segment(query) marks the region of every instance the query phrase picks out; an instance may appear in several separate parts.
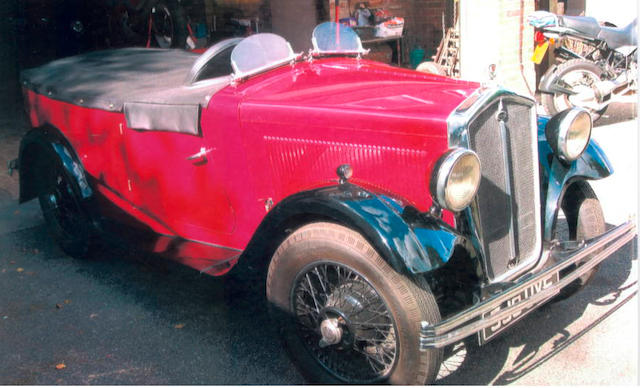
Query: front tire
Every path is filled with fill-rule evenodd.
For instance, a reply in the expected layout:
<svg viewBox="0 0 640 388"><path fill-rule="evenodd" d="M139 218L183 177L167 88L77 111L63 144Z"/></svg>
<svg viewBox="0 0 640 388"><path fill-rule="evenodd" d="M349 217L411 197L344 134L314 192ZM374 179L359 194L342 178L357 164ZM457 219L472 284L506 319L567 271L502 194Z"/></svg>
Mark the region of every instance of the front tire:
<svg viewBox="0 0 640 388"><path fill-rule="evenodd" d="M281 328L282 339L292 358L308 380L314 383L335 384L354 383L358 384L381 383L406 384L423 384L432 382L436 377L442 358L442 352L439 348L420 353L419 346L420 322L426 321L432 324L440 321L439 309L425 280L398 273L389 266L361 234L347 228L333 223L312 223L293 232L278 248L269 266L267 281L267 297L273 322Z"/></svg>
<svg viewBox="0 0 640 388"><path fill-rule="evenodd" d="M587 102L593 103L597 103L595 87L595 83L601 81L604 71L597 65L593 62L581 59L574 59L565 62L557 66L554 77L556 77L562 85L565 85L576 93L594 93L594 99ZM591 115L594 122L598 120L601 116L606 111L607 107L597 111L591 108L582 105L577 101L573 100L570 96L564 93L557 92L555 93L542 93L541 97L541 101L548 114L552 116L558 113L576 106L582 107L588 110Z"/></svg>
<svg viewBox="0 0 640 388"><path fill-rule="evenodd" d="M606 229L603 213L600 203L592 189L586 182L576 182L568 188L563 198L562 205L562 209L566 217L569 239L577 241L586 240L600 235L604 233ZM561 290L559 294L553 300L553 302L563 300L575 294L586 286L594 277L598 269L598 265L591 270ZM572 265L563 272L561 271L560 276L575 269L575 265Z"/></svg>

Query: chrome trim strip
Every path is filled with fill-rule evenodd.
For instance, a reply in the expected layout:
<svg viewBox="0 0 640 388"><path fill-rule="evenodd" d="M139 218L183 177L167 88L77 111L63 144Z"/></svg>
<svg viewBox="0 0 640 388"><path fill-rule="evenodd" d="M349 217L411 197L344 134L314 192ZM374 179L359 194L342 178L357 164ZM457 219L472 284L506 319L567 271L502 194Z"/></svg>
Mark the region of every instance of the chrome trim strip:
<svg viewBox="0 0 640 388"><path fill-rule="evenodd" d="M454 343L487 327L492 325L510 315L526 308L538 305L556 294L559 290L587 272L634 238L636 234L636 226L631 220L614 228L595 238L582 242L582 246L576 249L564 249L556 252L557 247L552 249L552 253L560 262L532 276L526 276L508 289L437 324L433 325L425 321L421 321L420 347L422 351L432 348L439 348ZM592 254L594 256L565 277L561 278L559 282L548 288L487 318L481 316L499 307L505 302L542 279L554 273L562 270ZM600 249L603 251L594 252Z"/></svg>
<svg viewBox="0 0 640 388"><path fill-rule="evenodd" d="M209 272L217 267L224 265L226 265L231 261L240 257L240 253L227 259L222 260L200 270L199 272L202 273L208 274L208 272Z"/></svg>
<svg viewBox="0 0 640 388"><path fill-rule="evenodd" d="M470 149L469 138L469 123L478 116L499 98L513 99L530 105L530 123L532 160L539 161L537 138L537 121L535 107L535 100L498 87L481 87L457 107L447 118L449 147L462 147ZM519 264L511 270L491 279L487 277L488 283L494 283L508 281L513 279L535 266L543 256L542 251L542 222L540 192L540 183L539 170L535 167L533 173L534 179L533 198L536 217L536 248L529 257L520 258ZM466 217L471 229L471 243L481 257L482 264L486 275L488 271L484 250L484 243L480 235L478 226L480 219L476 198L462 214Z"/></svg>
<svg viewBox="0 0 640 388"><path fill-rule="evenodd" d="M509 214L513 215L513 205L514 201L513 196L513 191L511 185L512 164L513 159L509 157L509 144L507 140L508 134L506 125L504 119L499 119L499 122L501 141L504 152L503 153L503 166L505 173L504 182L506 198L508 198ZM514 216L510 217L509 242L509 247L511 258L516 258L517 253L516 250L515 227ZM498 115L505 113L502 100L500 98Z"/></svg>
<svg viewBox="0 0 640 388"><path fill-rule="evenodd" d="M227 250L234 252L242 253L244 251L241 249L235 248L221 245L202 241L190 239L183 239L186 241L216 248Z"/></svg>

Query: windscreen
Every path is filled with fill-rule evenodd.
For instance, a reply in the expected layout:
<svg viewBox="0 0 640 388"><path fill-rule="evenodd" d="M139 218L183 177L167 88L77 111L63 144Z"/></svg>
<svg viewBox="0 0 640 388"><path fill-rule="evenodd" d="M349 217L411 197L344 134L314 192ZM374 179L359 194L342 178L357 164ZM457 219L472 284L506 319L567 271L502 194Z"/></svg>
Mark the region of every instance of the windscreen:
<svg viewBox="0 0 640 388"><path fill-rule="evenodd" d="M275 67L293 60L295 56L289 43L283 38L277 35L269 33L262 33L247 37L238 44L234 49L231 55L231 62L236 77L241 77L253 74Z"/></svg>
<svg viewBox="0 0 640 388"><path fill-rule="evenodd" d="M313 32L312 42L314 47L314 52L317 54L329 53L362 54L366 53L362 46L361 40L354 30L344 25L333 22L326 22L317 26Z"/></svg>

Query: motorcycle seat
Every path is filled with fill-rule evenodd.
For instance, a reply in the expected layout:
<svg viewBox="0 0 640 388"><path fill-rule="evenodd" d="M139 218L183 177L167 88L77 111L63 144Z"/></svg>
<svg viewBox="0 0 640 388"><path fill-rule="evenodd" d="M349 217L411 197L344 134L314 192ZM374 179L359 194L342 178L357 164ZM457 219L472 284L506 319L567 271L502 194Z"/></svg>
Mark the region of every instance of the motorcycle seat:
<svg viewBox="0 0 640 388"><path fill-rule="evenodd" d="M637 46L637 31L636 33L637 18L625 27L621 28L606 27L602 27L600 33L598 34L598 38L606 42L609 48L616 49L625 46Z"/></svg>
<svg viewBox="0 0 640 388"><path fill-rule="evenodd" d="M598 22L595 18L591 17L567 16L558 16L559 22L560 25L574 30L588 37L592 38L596 38L600 32L601 28Z"/></svg>

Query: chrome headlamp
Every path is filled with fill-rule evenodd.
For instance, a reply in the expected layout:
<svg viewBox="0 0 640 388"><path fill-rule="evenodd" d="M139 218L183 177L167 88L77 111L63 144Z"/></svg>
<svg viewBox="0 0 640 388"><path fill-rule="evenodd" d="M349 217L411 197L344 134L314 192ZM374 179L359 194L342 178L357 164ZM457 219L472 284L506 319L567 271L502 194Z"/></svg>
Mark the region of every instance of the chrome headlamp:
<svg viewBox="0 0 640 388"><path fill-rule="evenodd" d="M586 148L590 140L592 125L592 120L590 114L585 110L581 108L573 108L559 113L552 117L547 124L545 130L546 139L553 150L560 159L566 162L571 162L579 158Z"/></svg>
<svg viewBox="0 0 640 388"><path fill-rule="evenodd" d="M438 161L432 173L430 189L432 197L437 204L443 208L456 212L460 211L468 206L477 192L481 178L479 157L473 151L461 148L453 148L444 153Z"/></svg>

